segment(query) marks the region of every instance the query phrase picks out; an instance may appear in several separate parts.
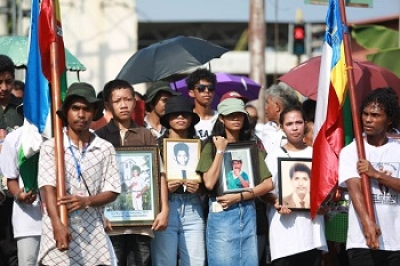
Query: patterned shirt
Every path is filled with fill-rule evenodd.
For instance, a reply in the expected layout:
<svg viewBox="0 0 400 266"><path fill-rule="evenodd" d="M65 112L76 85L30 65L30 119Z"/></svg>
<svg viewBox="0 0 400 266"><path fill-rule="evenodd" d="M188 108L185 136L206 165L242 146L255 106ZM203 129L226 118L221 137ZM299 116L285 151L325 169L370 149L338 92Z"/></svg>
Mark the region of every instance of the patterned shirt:
<svg viewBox="0 0 400 266"><path fill-rule="evenodd" d="M69 250L65 252L61 252L55 248L55 243L51 221L45 207L44 210L42 224L42 232L39 257L44 265L111 265L110 253L106 240L106 234L104 230L104 207L100 207L94 208L90 207L84 210L80 210L81 224L81 230L77 230L69 226L72 236L72 242L70 243ZM88 147L86 151L81 154L76 146L70 144L68 137L64 134L65 177L66 195L72 195L75 185L83 182L82 179L86 181L89 191L93 195L108 191L120 193L121 189L120 176L118 170L116 159L116 153L112 144L96 136ZM39 187L48 186L56 187L56 175L54 163L54 149L55 143L53 138L43 143L40 151L38 181ZM77 177L77 170L74 158L71 152L70 145L76 158L80 163L83 178L79 181ZM87 188L83 184L84 190Z"/></svg>

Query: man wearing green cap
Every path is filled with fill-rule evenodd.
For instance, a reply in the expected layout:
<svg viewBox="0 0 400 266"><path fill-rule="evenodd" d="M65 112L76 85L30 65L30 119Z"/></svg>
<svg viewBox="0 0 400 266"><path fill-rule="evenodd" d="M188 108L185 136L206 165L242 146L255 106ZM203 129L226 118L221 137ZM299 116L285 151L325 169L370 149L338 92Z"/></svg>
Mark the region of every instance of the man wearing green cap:
<svg viewBox="0 0 400 266"><path fill-rule="evenodd" d="M145 99L146 109L149 113L144 120L146 129L149 129L155 138L158 138L163 135L166 129L162 126L160 122L160 118L165 112L165 104L168 99L172 96L180 95L181 94L172 90L168 82L164 81L156 81L147 91L145 95Z"/></svg>
<svg viewBox="0 0 400 266"><path fill-rule="evenodd" d="M116 199L121 190L120 177L116 160L116 153L112 144L98 137L88 130L92 120L97 120L102 117L103 104L102 100L97 99L94 88L88 83L74 83L69 87L61 109L57 113L63 120L66 126L66 130L64 134L64 150L65 179L66 195L59 198L56 197L56 170L54 165L55 157L55 142L54 138L42 143L39 160L38 183L44 202L44 207L42 223L42 232L39 256L39 265L111 265L111 257L104 227L104 206ZM65 205L68 211L68 224L64 225L61 221L57 207Z"/></svg>

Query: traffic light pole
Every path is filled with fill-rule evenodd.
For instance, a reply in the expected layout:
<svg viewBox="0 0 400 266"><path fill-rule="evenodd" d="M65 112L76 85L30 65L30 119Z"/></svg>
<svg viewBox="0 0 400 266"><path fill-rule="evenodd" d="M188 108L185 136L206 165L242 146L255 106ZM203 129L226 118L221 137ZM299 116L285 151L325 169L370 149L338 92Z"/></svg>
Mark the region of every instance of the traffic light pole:
<svg viewBox="0 0 400 266"><path fill-rule="evenodd" d="M301 55L298 54L297 57L297 65L300 65L301 61Z"/></svg>

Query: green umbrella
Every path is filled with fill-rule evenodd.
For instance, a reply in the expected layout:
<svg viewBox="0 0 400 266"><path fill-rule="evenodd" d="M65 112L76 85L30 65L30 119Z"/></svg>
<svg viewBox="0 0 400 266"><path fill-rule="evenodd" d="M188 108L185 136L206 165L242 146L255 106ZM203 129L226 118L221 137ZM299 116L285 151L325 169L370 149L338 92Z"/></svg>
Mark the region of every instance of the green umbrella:
<svg viewBox="0 0 400 266"><path fill-rule="evenodd" d="M0 53L8 56L12 59L14 63L17 68L26 68L27 64L28 56L28 46L29 44L27 36L0 36ZM86 67L74 56L65 48L67 70L72 71L85 71Z"/></svg>

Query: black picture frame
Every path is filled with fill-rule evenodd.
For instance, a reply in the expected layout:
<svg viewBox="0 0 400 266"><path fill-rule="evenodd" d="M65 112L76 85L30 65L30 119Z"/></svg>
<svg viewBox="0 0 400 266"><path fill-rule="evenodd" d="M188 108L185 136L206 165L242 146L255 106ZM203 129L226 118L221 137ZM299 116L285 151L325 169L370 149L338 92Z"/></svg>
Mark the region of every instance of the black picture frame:
<svg viewBox="0 0 400 266"><path fill-rule="evenodd" d="M223 160L220 173L218 185L218 195L233 193L238 193L252 189L261 182L260 181L257 149L254 142L242 142L238 143L229 143L223 155ZM240 175L233 172L233 161L237 161L235 159L241 160L241 170ZM246 182L242 181L248 181L248 187Z"/></svg>

